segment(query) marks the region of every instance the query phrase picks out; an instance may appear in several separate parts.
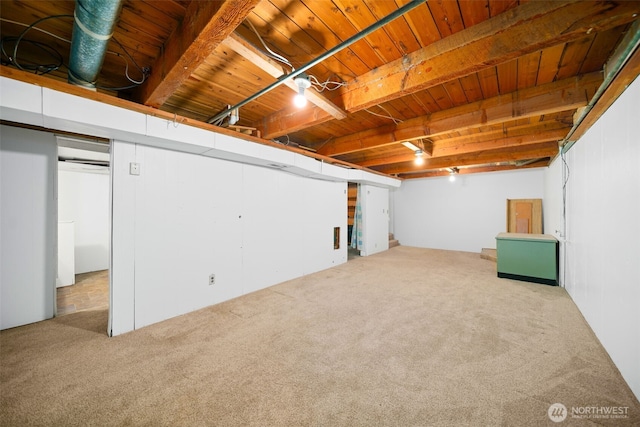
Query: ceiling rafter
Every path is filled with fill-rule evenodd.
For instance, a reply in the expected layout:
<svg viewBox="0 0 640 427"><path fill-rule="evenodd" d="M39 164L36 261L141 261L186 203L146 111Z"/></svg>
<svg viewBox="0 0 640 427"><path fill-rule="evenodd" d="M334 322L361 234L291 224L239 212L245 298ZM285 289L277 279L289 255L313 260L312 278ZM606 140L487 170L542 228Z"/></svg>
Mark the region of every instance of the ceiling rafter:
<svg viewBox="0 0 640 427"><path fill-rule="evenodd" d="M473 153L478 151L493 150L501 148L516 147L551 141L560 141L565 137L571 126L566 126L554 130L538 131L541 126L531 126L531 133L527 135L499 138L485 137L482 135L476 136L476 141L473 143L439 148L440 143L446 144L447 140L438 141L434 146L434 150L432 158L443 157ZM370 167L394 163L399 163L411 161L415 159L415 155L408 152L390 156L370 157L357 163L363 166Z"/></svg>
<svg viewBox="0 0 640 427"><path fill-rule="evenodd" d="M536 168L548 166L549 162L547 158L522 165L518 165L515 161L508 164L492 165L484 165L471 167L459 168L456 174L462 175L469 174L503 171L515 170L519 169ZM451 174L450 170L434 170L430 171L411 174L400 174L399 178L429 178L443 176L450 176Z"/></svg>
<svg viewBox="0 0 640 427"><path fill-rule="evenodd" d="M566 150L584 133L638 74L640 61L636 49L640 35L640 1L565 0L509 1L482 2L422 3L377 33L364 36L344 50L328 57L322 55L382 17L394 12L410 0L343 0L339 2L287 0L151 1L123 0L123 7L99 77L100 92L119 100L134 100L150 114L164 117L185 116L188 124L198 126L239 97L259 95L241 109L235 130L257 136L254 142L277 146L298 147L321 161L346 162L391 173L406 179L443 173L439 166L460 167L460 174L549 164L549 157L537 157L560 145ZM4 0L0 10L2 38L15 37L30 28L29 39L52 46L52 55L59 53L64 64L69 61L69 47L64 41L72 37L72 20L46 18L70 13L69 2L31 2ZM300 110L291 103L291 88L262 92L260 88L272 81L296 89L290 69L270 55L257 40L247 21L257 24L263 42L286 57L298 71L313 58L319 59L312 72L321 82L330 79L348 83L320 93L305 91L311 102ZM22 62L45 60L41 50L29 43L21 43L18 55ZM50 71L47 78L66 83L66 73L59 69ZM416 151L422 151L426 169L414 167ZM498 161L510 152L520 160ZM154 71L143 84L145 74L148 67ZM92 99L94 93L79 95Z"/></svg>
<svg viewBox="0 0 640 427"><path fill-rule="evenodd" d="M159 108L205 60L224 39L231 34L261 0L226 0L224 1L192 1L187 8L184 19L164 44L164 48L153 65L151 75L137 93L137 97L143 104Z"/></svg>
<svg viewBox="0 0 640 427"><path fill-rule="evenodd" d="M317 151L323 155L335 156L392 144L403 141L427 137L455 130L460 130L498 123L518 118L524 118L575 109L586 105L589 99L588 92L593 91L602 81L602 74L597 72L578 78L572 78L495 97L408 120L403 122L344 136L328 142Z"/></svg>
<svg viewBox="0 0 640 427"><path fill-rule="evenodd" d="M482 164L509 162L523 160L539 159L553 157L558 153L558 144L554 141L540 143L516 147L509 147L467 154L425 159L424 164L419 166L411 162L401 163L378 167L372 169L391 175L416 173L436 169L441 169Z"/></svg>
<svg viewBox="0 0 640 427"><path fill-rule="evenodd" d="M285 74L281 65L258 50L236 33L232 33L224 42L225 45L258 67L265 71L276 79ZM345 111L314 90L308 90L304 93L307 100L329 114L336 119L341 119L346 118L347 114ZM292 79L288 79L283 84L296 92L298 91L298 86Z"/></svg>
<svg viewBox="0 0 640 427"><path fill-rule="evenodd" d="M577 40L594 31L602 31L634 21L638 6L632 2L590 2L558 1L550 2L536 1L529 2L433 43L419 50L377 68L348 82L346 87L338 91L346 110L351 113L444 83L548 47ZM288 109L284 111L274 113L255 125L268 138L284 135L310 126L304 118L314 117L313 125L330 120L331 116L320 113L299 115Z"/></svg>
<svg viewBox="0 0 640 427"><path fill-rule="evenodd" d="M353 112L449 81L547 47L580 39L591 32L604 30L633 21L638 6L629 2L607 3L591 3L559 1L551 2L534 1L526 3L505 13L443 39L393 62L384 65L358 78L343 90L344 105L348 111Z"/></svg>

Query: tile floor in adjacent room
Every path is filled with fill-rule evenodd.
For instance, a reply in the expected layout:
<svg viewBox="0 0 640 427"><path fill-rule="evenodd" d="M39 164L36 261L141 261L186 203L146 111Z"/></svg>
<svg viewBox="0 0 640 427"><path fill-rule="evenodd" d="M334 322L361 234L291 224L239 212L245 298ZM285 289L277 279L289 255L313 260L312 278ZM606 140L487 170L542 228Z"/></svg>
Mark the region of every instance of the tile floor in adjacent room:
<svg viewBox="0 0 640 427"><path fill-rule="evenodd" d="M107 270L85 273L76 275L76 283L73 285L57 288L57 316L73 313L78 311L87 310L104 309L109 307L109 270Z"/></svg>

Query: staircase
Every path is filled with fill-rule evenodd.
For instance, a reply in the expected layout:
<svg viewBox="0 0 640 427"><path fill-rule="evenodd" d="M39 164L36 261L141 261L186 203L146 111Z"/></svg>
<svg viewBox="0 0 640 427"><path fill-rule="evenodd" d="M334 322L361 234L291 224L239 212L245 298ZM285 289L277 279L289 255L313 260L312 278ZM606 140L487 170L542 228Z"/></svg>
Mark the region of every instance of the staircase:
<svg viewBox="0 0 640 427"><path fill-rule="evenodd" d="M395 239L393 233L389 233L389 248L392 248L400 245L398 240Z"/></svg>

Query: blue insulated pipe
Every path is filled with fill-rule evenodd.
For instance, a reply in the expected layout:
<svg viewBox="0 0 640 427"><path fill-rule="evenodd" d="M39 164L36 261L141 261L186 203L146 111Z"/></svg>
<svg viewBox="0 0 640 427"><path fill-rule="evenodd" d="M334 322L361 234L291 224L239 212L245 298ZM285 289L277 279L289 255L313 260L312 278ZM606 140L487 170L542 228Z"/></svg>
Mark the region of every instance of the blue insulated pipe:
<svg viewBox="0 0 640 427"><path fill-rule="evenodd" d="M74 23L69 63L68 79L70 83L89 88L95 89L97 77L105 57L108 43L113 33L122 5L122 0L76 0L76 5L74 13Z"/></svg>

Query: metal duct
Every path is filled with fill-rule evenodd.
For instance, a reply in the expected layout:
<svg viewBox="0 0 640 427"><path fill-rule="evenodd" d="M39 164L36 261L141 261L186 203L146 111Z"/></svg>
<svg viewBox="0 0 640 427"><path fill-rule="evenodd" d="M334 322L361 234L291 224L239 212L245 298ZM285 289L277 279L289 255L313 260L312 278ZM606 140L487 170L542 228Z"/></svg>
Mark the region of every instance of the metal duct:
<svg viewBox="0 0 640 427"><path fill-rule="evenodd" d="M109 41L111 37L122 6L122 0L76 0L76 5L74 13L74 23L69 64L68 81L73 84L89 88L95 89L97 77L103 63Z"/></svg>

